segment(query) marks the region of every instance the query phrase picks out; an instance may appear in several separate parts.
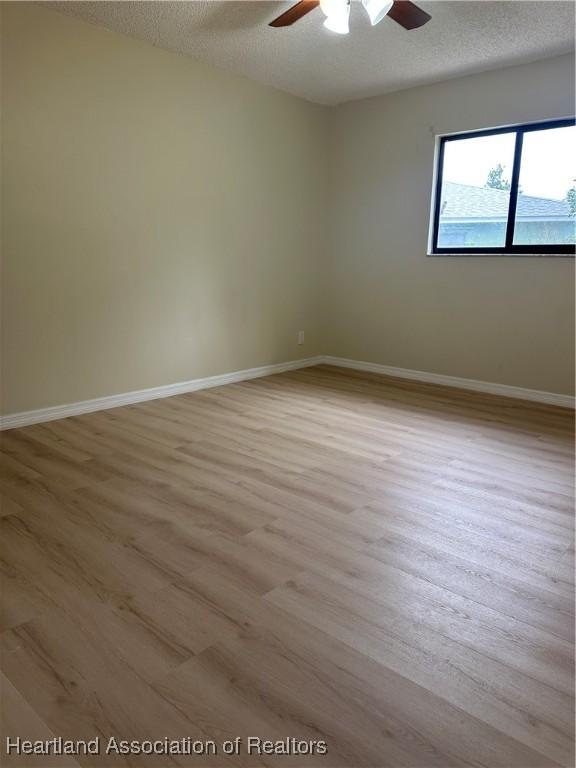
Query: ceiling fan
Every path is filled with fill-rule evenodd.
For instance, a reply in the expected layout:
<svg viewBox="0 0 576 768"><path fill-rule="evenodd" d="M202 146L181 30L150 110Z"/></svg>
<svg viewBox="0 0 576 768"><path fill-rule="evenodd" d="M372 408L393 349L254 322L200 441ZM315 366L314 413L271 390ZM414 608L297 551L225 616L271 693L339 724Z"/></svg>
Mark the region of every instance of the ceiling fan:
<svg viewBox="0 0 576 768"><path fill-rule="evenodd" d="M319 5L326 18L323 25L328 29L339 34L347 34L349 30L349 19L351 0L301 0L271 22L268 26L277 27L290 26L314 9ZM411 30L420 27L429 21L431 16L409 0L361 0L373 26L379 23L387 15L407 30Z"/></svg>

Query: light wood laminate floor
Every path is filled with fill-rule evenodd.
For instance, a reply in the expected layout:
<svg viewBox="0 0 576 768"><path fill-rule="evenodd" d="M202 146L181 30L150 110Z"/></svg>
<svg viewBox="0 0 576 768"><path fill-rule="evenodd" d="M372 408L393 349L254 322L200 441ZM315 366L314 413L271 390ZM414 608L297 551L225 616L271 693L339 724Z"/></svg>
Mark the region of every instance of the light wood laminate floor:
<svg viewBox="0 0 576 768"><path fill-rule="evenodd" d="M4 734L32 739L156 739L188 737L220 743L235 736L326 741L329 754L301 757L247 755L196 757L99 756L4 758L3 765L90 766L258 765L354 768L361 766L529 768L573 765L573 503L572 418L567 410L321 366L190 394L10 431L1 435L2 699Z"/></svg>

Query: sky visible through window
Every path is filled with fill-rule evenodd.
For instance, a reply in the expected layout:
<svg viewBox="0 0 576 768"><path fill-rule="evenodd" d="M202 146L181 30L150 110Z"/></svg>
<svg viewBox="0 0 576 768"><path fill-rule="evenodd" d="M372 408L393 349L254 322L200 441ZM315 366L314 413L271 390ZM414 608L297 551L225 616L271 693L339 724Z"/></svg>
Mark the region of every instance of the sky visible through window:
<svg viewBox="0 0 576 768"><path fill-rule="evenodd" d="M524 137L521 171L519 182L522 194L559 200L564 200L569 189L575 185L576 171L576 126L564 127L526 133ZM511 177L514 151L515 132L447 142L445 147L444 170L443 179L447 181L479 187L485 187L490 170L499 164L503 166L503 178L509 181Z"/></svg>

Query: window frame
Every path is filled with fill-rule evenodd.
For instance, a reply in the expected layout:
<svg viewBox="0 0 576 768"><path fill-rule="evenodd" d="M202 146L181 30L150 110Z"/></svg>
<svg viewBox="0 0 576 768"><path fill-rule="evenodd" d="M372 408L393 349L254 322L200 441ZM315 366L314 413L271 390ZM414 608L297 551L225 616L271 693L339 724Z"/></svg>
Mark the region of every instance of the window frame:
<svg viewBox="0 0 576 768"><path fill-rule="evenodd" d="M575 126L575 118L564 118L553 120L531 123L439 136L435 168L436 176L434 187L434 192L431 247L428 255L433 256L501 255L514 256L576 256L576 244L515 245L513 241L523 143L525 133L556 128ZM505 133L516 133L512 168L510 196L506 229L505 245L497 247L464 247L460 246L438 247L438 239L440 220L440 205L442 189L444 156L446 144L458 140L496 135Z"/></svg>

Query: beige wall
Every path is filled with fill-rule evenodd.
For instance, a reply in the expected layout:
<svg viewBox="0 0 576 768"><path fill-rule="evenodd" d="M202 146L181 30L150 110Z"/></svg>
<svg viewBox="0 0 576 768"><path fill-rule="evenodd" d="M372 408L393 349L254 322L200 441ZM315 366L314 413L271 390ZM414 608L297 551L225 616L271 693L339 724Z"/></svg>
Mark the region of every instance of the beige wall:
<svg viewBox="0 0 576 768"><path fill-rule="evenodd" d="M2 3L3 29L3 384L5 413L55 405L319 354L325 225L321 203L326 197L325 109L140 42L27 3ZM296 346L298 330L306 331L306 344Z"/></svg>
<svg viewBox="0 0 576 768"><path fill-rule="evenodd" d="M2 194L3 297L2 318L3 413L9 413L72 402L323 353L403 367L564 393L571 392L573 380L573 261L569 259L491 258L426 258L435 134L573 114L573 60L565 57L451 81L329 109L316 106L140 42L27 3L2 3L3 30L2 123L3 145ZM306 345L297 347L296 334L306 330Z"/></svg>
<svg viewBox="0 0 576 768"><path fill-rule="evenodd" d="M327 348L330 354L389 365L561 393L573 392L574 338L574 262L571 258L426 258L435 135L574 114L574 59L567 56L454 80L337 107L333 119L332 176L333 204L330 220L332 246L330 334Z"/></svg>

